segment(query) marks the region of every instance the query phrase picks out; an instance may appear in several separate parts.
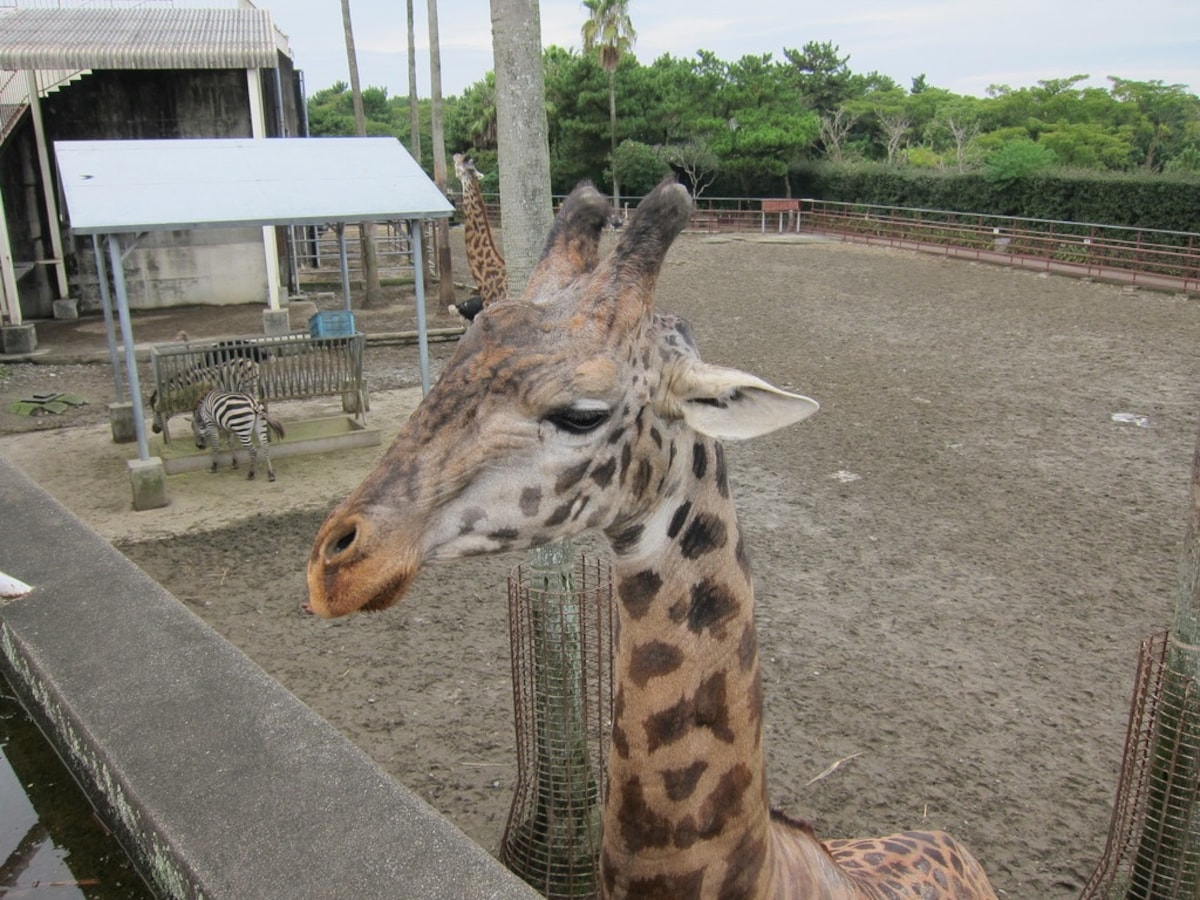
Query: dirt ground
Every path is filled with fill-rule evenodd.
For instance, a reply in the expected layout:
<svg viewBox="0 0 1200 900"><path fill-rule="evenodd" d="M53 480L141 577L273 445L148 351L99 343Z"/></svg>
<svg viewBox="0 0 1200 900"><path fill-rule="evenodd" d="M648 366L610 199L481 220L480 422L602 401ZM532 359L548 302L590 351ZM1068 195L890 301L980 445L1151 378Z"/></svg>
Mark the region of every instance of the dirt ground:
<svg viewBox="0 0 1200 900"><path fill-rule="evenodd" d="M672 250L660 281L657 308L690 318L706 360L742 367L820 400L822 412L793 429L726 450L756 576L766 692L770 786L775 805L815 822L822 836L857 836L913 827L945 827L975 849L1002 895L1026 899L1076 896L1102 852L1118 773L1138 642L1170 623L1199 407L1200 301L903 252L840 244L684 235ZM0 381L0 410L16 392L68 385L93 401L40 433L0 411L0 453L32 474L261 666L487 848L496 850L512 793L515 762L504 582L519 557L493 557L427 569L399 609L326 623L303 615L305 559L320 519L378 458L384 448L278 461L279 481L249 485L232 472L172 476L167 510L132 513L122 459L133 452L105 440L103 405L114 388L107 366L10 366ZM415 347L372 347L367 352L374 422L387 442L416 398ZM185 316L134 324L139 341L159 326L168 338ZM852 757L830 775L808 784L834 762ZM435 367L454 348L434 344ZM256 308L244 331L258 330Z"/></svg>

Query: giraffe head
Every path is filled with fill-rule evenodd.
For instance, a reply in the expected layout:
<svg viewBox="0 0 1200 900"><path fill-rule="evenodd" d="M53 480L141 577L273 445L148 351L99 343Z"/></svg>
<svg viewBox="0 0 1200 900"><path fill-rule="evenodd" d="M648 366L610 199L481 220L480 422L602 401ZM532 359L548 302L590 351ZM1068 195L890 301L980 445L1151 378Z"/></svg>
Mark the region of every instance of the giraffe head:
<svg viewBox="0 0 1200 900"><path fill-rule="evenodd" d="M812 400L779 390L751 375L701 362L681 320L653 315L653 292L666 251L688 220L692 202L683 186L664 182L641 203L610 256L599 260L599 239L610 212L608 202L591 184L578 187L565 201L522 299L490 305L478 316L436 385L403 427L385 456L354 492L330 514L318 533L307 568L311 608L325 616L385 608L400 598L425 562L530 547L570 537L594 526L610 530L653 514L679 474L675 438L688 429L720 438L748 438L805 418L818 408Z"/></svg>
<svg viewBox="0 0 1200 900"><path fill-rule="evenodd" d="M455 153L452 158L456 176L465 187L469 179L477 181L481 176L475 168L473 161L471 158L462 153Z"/></svg>

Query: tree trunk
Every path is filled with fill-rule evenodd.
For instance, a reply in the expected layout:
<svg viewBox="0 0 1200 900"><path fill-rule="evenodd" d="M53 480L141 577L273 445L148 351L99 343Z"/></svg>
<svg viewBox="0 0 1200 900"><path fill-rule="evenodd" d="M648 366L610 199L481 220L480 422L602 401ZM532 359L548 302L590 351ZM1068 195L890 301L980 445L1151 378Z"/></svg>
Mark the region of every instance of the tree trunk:
<svg viewBox="0 0 1200 900"><path fill-rule="evenodd" d="M434 180L441 193L446 194L447 172L442 110L440 48L437 9L437 0L428 0L428 21L430 44L431 88L431 123L434 165ZM439 281L439 301L443 310L455 301L451 254L449 242L449 223L447 218L439 218L435 225L437 266Z"/></svg>
<svg viewBox="0 0 1200 900"><path fill-rule="evenodd" d="M496 75L496 98L503 246L510 296L519 297L540 254L552 223L548 134L545 106L539 7L537 0L491 0L494 62Z"/></svg>
<svg viewBox="0 0 1200 900"><path fill-rule="evenodd" d="M617 146L616 133L617 122L615 94L615 70L608 71L609 89L610 139L612 170L612 186L613 190L612 201L614 212L620 212L620 192L618 175L616 169L616 150Z"/></svg>
<svg viewBox="0 0 1200 900"><path fill-rule="evenodd" d="M360 227L360 239L364 287L363 308L381 306L383 301L376 256L374 224L363 222ZM356 133L360 136L366 136L366 127L351 19L349 0L341 0L342 13L356 128Z"/></svg>

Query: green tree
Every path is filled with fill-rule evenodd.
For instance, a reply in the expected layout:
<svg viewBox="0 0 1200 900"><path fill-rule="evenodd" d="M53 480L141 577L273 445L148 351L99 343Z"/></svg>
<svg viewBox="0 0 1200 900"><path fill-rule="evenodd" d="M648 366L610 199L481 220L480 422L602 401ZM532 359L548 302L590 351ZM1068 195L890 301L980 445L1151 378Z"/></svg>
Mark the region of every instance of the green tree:
<svg viewBox="0 0 1200 900"><path fill-rule="evenodd" d="M851 96L851 73L847 65L850 55L842 56L838 46L830 42L809 41L799 50L784 48L784 57L792 68L792 76L804 105L820 114L834 114Z"/></svg>
<svg viewBox="0 0 1200 900"><path fill-rule="evenodd" d="M608 76L611 152L615 155L617 144L617 122L615 76L621 58L632 49L636 36L628 11L628 0L583 0L583 4L590 14L582 28L583 47L586 53L596 53L601 67ZM613 187L613 206L619 208L620 188L614 172Z"/></svg>
<svg viewBox="0 0 1200 900"><path fill-rule="evenodd" d="M1194 134L1200 120L1200 98L1186 93L1183 84L1167 85L1158 80L1142 82L1111 77L1113 95L1135 107L1141 114L1144 123L1139 134L1142 157L1141 166L1148 170L1158 170L1175 153L1190 145L1187 140Z"/></svg>
<svg viewBox="0 0 1200 900"><path fill-rule="evenodd" d="M984 160L984 176L990 181L1004 184L1040 172L1057 164L1058 159L1053 150L1026 137L1019 137L1003 143Z"/></svg>

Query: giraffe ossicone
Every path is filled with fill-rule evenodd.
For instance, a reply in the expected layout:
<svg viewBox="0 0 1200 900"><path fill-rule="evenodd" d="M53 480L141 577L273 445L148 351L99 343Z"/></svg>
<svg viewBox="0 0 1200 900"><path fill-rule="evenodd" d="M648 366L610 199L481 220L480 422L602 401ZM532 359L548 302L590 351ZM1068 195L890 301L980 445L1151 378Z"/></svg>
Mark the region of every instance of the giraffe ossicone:
<svg viewBox="0 0 1200 900"><path fill-rule="evenodd" d="M727 476L722 440L748 438L800 421L818 409L814 400L773 387L755 376L702 362L685 321L653 312L653 292L665 255L691 214L691 198L677 183L663 183L641 203L607 258L599 257L599 237L609 217L609 203L590 184L577 188L564 203L522 299L488 305L465 335L442 377L399 433L380 463L320 527L308 566L310 606L325 617L385 608L401 598L423 565L470 555L538 546L599 527L612 548L618 618L614 716L601 856L602 890L607 897L704 898L995 898L980 863L960 844L941 832L914 832L869 839L821 843L809 827L769 811L762 739L762 687L750 567Z"/></svg>

